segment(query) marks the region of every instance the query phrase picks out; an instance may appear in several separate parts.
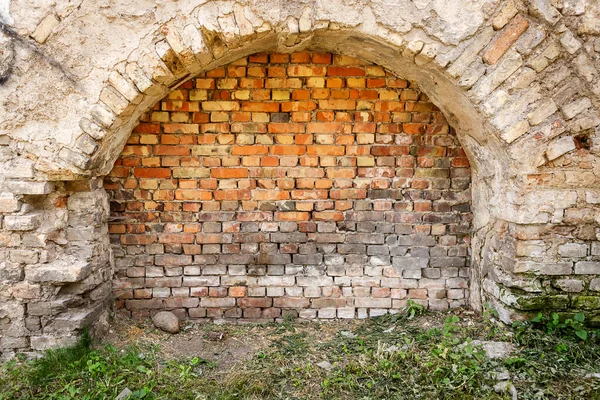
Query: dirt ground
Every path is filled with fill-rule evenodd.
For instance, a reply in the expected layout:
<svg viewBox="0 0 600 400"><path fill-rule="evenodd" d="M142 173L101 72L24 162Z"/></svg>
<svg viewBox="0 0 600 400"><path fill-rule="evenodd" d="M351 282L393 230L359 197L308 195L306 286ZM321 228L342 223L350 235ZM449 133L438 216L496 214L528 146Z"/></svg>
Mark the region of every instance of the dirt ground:
<svg viewBox="0 0 600 400"><path fill-rule="evenodd" d="M157 345L162 358L166 360L177 360L196 357L213 363L217 372L228 371L238 363L246 361L262 350L266 350L283 336L290 333L285 323L254 324L250 323L243 324L204 322L206 323L181 322L179 334L170 334L155 328L150 319L135 320L116 315L113 320L111 328L107 336L102 340L102 344L109 344L119 348L135 345L145 346ZM351 332L364 321L357 320L301 321L293 321L293 330L298 333L305 333L316 341L328 342L340 331ZM442 326L445 315L433 313L420 318L418 324L423 328L437 327ZM468 318L474 314L470 311L464 309L461 313L465 318L465 324L473 324Z"/></svg>

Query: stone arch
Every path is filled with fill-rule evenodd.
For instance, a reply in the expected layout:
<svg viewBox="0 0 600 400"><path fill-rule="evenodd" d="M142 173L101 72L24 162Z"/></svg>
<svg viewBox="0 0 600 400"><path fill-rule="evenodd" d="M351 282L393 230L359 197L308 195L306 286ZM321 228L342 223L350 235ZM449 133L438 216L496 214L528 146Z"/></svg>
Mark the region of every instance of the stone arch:
<svg viewBox="0 0 600 400"><path fill-rule="evenodd" d="M9 349L40 348L55 344L91 320L98 320L96 303L106 298L105 280L110 274L106 232L106 198L96 179L106 174L140 114L171 90L195 74L260 50L284 52L308 49L342 53L372 61L418 83L456 129L474 169L475 234L473 244L472 306L481 308L480 293L498 309L503 320L508 321L544 307L566 312L583 308L597 324L599 317L598 295L600 275L598 161L600 126L598 85L594 85L600 74L598 3L592 2L565 3L540 0L532 2L490 0L462 1L450 8L442 1L405 2L398 4L309 1L301 3L280 1L258 2L198 1L157 2L151 10L132 10L128 1L116 2L108 10L91 3L74 8L60 2L43 13L24 0L13 0L10 11L14 24L1 40L10 44L12 73L0 88L7 101L0 105L7 124L0 129L3 169L0 182L3 223L4 265L13 329L5 335L19 339ZM84 296L79 306L49 308L53 286L84 282L69 289ZM34 251L36 263L31 266L21 255ZM52 323L42 328L39 316L47 312ZM39 307L37 315L29 312L29 303ZM66 44L82 42L78 50ZM99 32L86 31L89 26L99 27ZM46 271L60 272L48 278Z"/></svg>
<svg viewBox="0 0 600 400"><path fill-rule="evenodd" d="M144 316L161 304L185 318L277 318L280 313L292 313L303 318L367 316L400 308L410 298L436 310L464 305L469 262L470 206L470 168L454 132L440 112L414 83L398 78L379 66L349 56L308 51L289 53L258 53L199 75L165 96L137 125L104 184L111 197L111 236L117 269L114 292L125 315Z"/></svg>

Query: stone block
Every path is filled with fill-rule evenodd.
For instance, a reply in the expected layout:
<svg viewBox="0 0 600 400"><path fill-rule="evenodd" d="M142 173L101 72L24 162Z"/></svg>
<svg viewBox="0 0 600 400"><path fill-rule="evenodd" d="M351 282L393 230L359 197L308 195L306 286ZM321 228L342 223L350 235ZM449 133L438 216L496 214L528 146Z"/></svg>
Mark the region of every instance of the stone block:
<svg viewBox="0 0 600 400"><path fill-rule="evenodd" d="M3 183L3 187L4 191L15 194L32 195L42 195L51 193L54 189L54 184L50 182L19 181L7 181Z"/></svg>
<svg viewBox="0 0 600 400"><path fill-rule="evenodd" d="M13 231L30 231L35 229L39 227L41 223L41 215L37 213L32 214L20 215L9 215L4 218L4 226L6 230Z"/></svg>
<svg viewBox="0 0 600 400"><path fill-rule="evenodd" d="M553 6L551 0L532 0L529 7L532 14L542 19L547 22L551 25L554 25L560 20L562 16L558 10Z"/></svg>
<svg viewBox="0 0 600 400"><path fill-rule="evenodd" d="M575 264L575 274L594 275L600 275L600 262L586 261L580 261L576 263Z"/></svg>
<svg viewBox="0 0 600 400"><path fill-rule="evenodd" d="M555 285L560 289L566 292L577 293L583 291L584 287L584 282L580 280L574 279L560 279L555 281Z"/></svg>
<svg viewBox="0 0 600 400"><path fill-rule="evenodd" d="M21 204L19 200L11 193L0 193L0 213L11 213L19 211Z"/></svg>
<svg viewBox="0 0 600 400"><path fill-rule="evenodd" d="M566 243L558 247L559 254L563 257L583 257L587 256L588 250L588 245L581 243Z"/></svg>
<svg viewBox="0 0 600 400"><path fill-rule="evenodd" d="M25 268L25 279L31 282L52 283L68 283L79 282L86 278L91 273L92 269L91 265L85 261L72 258L64 258L45 264L30 265Z"/></svg>

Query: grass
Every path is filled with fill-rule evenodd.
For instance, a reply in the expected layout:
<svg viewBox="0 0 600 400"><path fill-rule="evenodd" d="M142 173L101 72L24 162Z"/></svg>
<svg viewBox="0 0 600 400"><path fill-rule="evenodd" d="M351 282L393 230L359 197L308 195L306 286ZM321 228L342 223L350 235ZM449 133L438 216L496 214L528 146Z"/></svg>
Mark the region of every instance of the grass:
<svg viewBox="0 0 600 400"><path fill-rule="evenodd" d="M114 399L126 386L133 392L129 399L436 399L510 399L510 393L495 393L496 373L507 371L520 399L600 399L600 379L589 375L600 372L600 352L598 332L587 331L580 325L540 316L534 322L522 323L510 328L494 322L493 318L479 318L462 311L447 313L427 313L414 304L402 313L347 323L303 323L287 320L283 323L257 327L211 324L192 327L197 333L224 332L234 347L236 338L259 335L268 339L266 344L231 366L223 369L218 363L190 354L188 358L166 356L156 341L131 340L121 346L106 344L94 347L85 336L76 347L50 351L42 358L30 361L16 359L3 365L0 370L0 399ZM470 343L474 339L512 342L518 350L503 359L489 359L481 348ZM185 340L185 332L172 339ZM316 365L324 361L329 362L324 368Z"/></svg>

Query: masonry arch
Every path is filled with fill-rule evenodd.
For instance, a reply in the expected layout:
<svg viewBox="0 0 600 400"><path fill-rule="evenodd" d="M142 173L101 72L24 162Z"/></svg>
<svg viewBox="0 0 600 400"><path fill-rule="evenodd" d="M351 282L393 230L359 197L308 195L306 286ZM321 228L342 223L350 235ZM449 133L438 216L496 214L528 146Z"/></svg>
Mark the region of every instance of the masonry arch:
<svg viewBox="0 0 600 400"><path fill-rule="evenodd" d="M117 303L128 316L144 316L161 305L185 318L228 318L272 319L291 313L296 317L346 318L372 316L404 307L408 299L420 302L426 307L439 310L466 305L470 257L470 174L468 160L444 117L414 83L396 77L382 67L353 57L305 51L289 53L257 53L201 74L179 86L141 119L104 184L111 197L111 237L117 270L115 283Z"/></svg>
<svg viewBox="0 0 600 400"><path fill-rule="evenodd" d="M305 50L331 52L353 56L384 67L398 76L418 83L421 89L444 114L454 129L469 159L473 174L472 179L473 227L470 305L479 310L482 303L479 285L479 273L486 257L481 250L498 213L502 214L506 209L505 196L516 186L515 173L504 142L499 137L494 129L468 96L467 91L453 82L447 72L432 60L436 55L423 52L415 58L416 50L410 48L415 44L399 39L401 44L392 44L385 38L355 30L314 29L299 35L283 31L266 31L247 36L228 36L227 32L205 32L204 36L195 36L196 43L185 43L190 38L171 25L162 29L165 38L156 45L156 54L162 54L161 58L154 57L152 66L132 63L126 66L130 73L128 80L115 70L101 96L104 100L92 112L92 116L83 119L81 125L86 130L101 130L104 138L96 151L91 156L90 169L95 176L108 173L140 115L170 91L181 85L197 73L215 68L256 52L278 52L286 53ZM146 86L146 95L137 95L133 100L114 104L114 95L120 93L116 86L133 83ZM143 71L152 71L156 74L151 81ZM133 81L133 70L137 73L138 82ZM427 45L435 49L435 42ZM102 124L99 117L107 118ZM460 59L454 62L460 64Z"/></svg>
<svg viewBox="0 0 600 400"><path fill-rule="evenodd" d="M7 247L4 259L13 259L5 269L25 270L23 274L10 273L8 306L20 347L40 349L57 344L95 319L109 300L111 271L107 229L107 197L98 181L109 172L140 116L167 94L197 75L257 52L293 53L307 50L349 55L384 67L401 77L417 83L454 127L473 170L472 307L480 310L483 297L498 309L504 322L546 307L565 312L582 308L598 321L598 219L597 140L600 123L597 88L593 85L600 69L594 43L598 34L593 15L595 4L580 10L547 2L460 1L456 8L471 11L470 19L444 9L445 2L407 2L394 6L376 7L350 2L336 3L334 13L327 2L190 2L155 2L153 9L130 15L124 25L112 24L131 6L127 1L99 11L97 3L83 4L81 8L54 8L36 31L26 7L13 0L14 28L31 36L47 53L55 53L64 65L23 47L16 53L14 75L3 88L11 104L20 104L27 113L5 109L10 133L0 137L9 172L0 177L3 196L3 242ZM66 49L73 40L82 42L81 53ZM81 25L101 27L100 36L83 30ZM41 72L32 67L39 59L51 67ZM45 98L38 111L32 98ZM122 39L123 31L136 37Z"/></svg>

